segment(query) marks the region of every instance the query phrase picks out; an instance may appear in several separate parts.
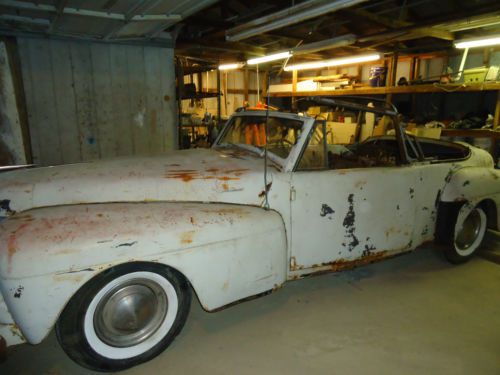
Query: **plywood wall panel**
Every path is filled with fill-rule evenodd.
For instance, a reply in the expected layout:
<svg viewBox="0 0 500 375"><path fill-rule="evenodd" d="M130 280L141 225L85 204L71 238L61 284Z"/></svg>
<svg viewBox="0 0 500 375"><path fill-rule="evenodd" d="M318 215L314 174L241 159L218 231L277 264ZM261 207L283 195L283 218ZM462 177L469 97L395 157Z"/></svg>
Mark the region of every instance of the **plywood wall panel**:
<svg viewBox="0 0 500 375"><path fill-rule="evenodd" d="M162 99L160 95L161 91L161 85L159 77L162 63L160 54L158 49L155 48L145 47L143 56L144 58L145 89L146 94L145 96L147 112L145 114L145 127L151 135L150 139L149 150L154 154L160 154L164 149L165 142L164 139L165 135L164 126L160 126L165 122L165 116L162 116L163 112L164 111L158 110L162 105Z"/></svg>
<svg viewBox="0 0 500 375"><path fill-rule="evenodd" d="M79 140L79 129L75 125L77 122L76 107L76 103L73 86L73 69L70 57L70 45L66 42L58 41L50 44L49 48L53 68L57 67L52 76L54 91L53 95L55 102L55 109L57 118L58 132L59 130L58 138L65 141L60 141L61 163L74 163L82 160L81 147Z"/></svg>
<svg viewBox="0 0 500 375"><path fill-rule="evenodd" d="M174 50L165 48L159 50L161 63L160 76L159 74L161 88L160 88L162 100L162 115L163 120L160 124L164 127L165 135L164 139L165 143L165 151L174 149L178 143L178 130L177 126L170 126L170 124L177 124L177 110L176 93L174 60Z"/></svg>
<svg viewBox="0 0 500 375"><path fill-rule="evenodd" d="M129 103L128 66L126 54L126 50L118 45L110 45L111 76L112 98L113 123L115 138L115 153L118 157L133 153L132 130L130 125L131 123L129 113Z"/></svg>
<svg viewBox="0 0 500 375"><path fill-rule="evenodd" d="M92 71L92 93L95 103L95 123L97 127L97 132L99 135L97 144L99 148L99 154L101 158L110 158L116 156L116 152L113 105L113 95L111 78L112 74L110 51L109 47L103 44L91 44L90 51Z"/></svg>
<svg viewBox="0 0 500 375"><path fill-rule="evenodd" d="M35 68L40 73L32 77L32 87L36 89L35 93L32 98L34 106L38 112L34 116L39 125L40 130L37 134L39 147L39 154L38 158L42 163L53 164L58 164L62 163L57 114L57 103L54 97L53 67L49 49L45 46L41 44L30 44L28 50L30 60L36 64ZM37 93L38 90L42 92Z"/></svg>
<svg viewBox="0 0 500 375"><path fill-rule="evenodd" d="M177 147L177 120L175 98L175 83L173 50L161 48L47 40L40 39L20 38L18 42L21 61L34 162L43 165L67 163L118 156L159 154Z"/></svg>

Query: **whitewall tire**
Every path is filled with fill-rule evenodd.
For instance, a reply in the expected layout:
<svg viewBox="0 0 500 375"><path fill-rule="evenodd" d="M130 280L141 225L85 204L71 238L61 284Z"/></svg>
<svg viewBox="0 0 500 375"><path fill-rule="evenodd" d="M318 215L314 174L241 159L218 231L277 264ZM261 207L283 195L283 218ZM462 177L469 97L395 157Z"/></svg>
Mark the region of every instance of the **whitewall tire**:
<svg viewBox="0 0 500 375"><path fill-rule="evenodd" d="M128 263L111 269L97 276L82 287L72 298L61 315L56 327L57 336L62 347L71 358L81 365L91 369L102 371L113 371L128 368L151 359L163 351L180 331L185 322L190 306L190 290L187 281L177 272L162 265L146 263Z"/></svg>

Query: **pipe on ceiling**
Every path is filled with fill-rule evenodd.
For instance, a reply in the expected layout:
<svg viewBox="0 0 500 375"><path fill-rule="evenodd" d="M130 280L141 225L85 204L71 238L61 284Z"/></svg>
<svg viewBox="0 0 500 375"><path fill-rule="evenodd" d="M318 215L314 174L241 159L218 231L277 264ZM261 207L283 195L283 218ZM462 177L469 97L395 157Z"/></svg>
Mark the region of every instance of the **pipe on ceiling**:
<svg viewBox="0 0 500 375"><path fill-rule="evenodd" d="M344 0L326 1L310 0L295 6L291 7L287 9L258 19L232 29L226 31L226 40L231 41L238 41L249 38L253 36L302 22L303 21L345 8L351 7L369 0Z"/></svg>
<svg viewBox="0 0 500 375"><path fill-rule="evenodd" d="M305 44L292 49L293 55L299 55L312 53L320 51L342 47L354 44L356 41L356 36L353 34L348 34L333 38L311 43Z"/></svg>

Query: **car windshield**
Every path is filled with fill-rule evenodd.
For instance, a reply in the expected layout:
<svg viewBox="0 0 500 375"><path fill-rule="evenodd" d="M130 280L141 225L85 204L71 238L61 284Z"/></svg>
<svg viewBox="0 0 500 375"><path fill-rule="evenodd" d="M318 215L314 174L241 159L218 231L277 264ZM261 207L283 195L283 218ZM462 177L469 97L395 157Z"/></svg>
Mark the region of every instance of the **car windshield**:
<svg viewBox="0 0 500 375"><path fill-rule="evenodd" d="M262 156L266 142L266 116L246 116L236 116L232 118L229 124L225 127L224 132L216 147L228 147L233 146L245 149L256 153ZM267 151L283 159L287 158L292 148L297 142L301 133L304 121L270 116L267 123Z"/></svg>

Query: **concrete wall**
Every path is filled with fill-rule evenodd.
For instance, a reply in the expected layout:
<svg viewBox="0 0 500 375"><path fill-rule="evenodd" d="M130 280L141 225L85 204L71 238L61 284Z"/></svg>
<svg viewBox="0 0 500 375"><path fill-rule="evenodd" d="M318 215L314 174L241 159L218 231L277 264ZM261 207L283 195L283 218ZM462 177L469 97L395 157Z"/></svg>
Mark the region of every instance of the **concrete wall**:
<svg viewBox="0 0 500 375"><path fill-rule="evenodd" d="M173 49L135 46L113 45L85 42L73 42L39 39L19 38L18 42L34 162L40 165L52 165L119 156L160 154L177 146L177 109L175 97L175 80L173 54Z"/></svg>
<svg viewBox="0 0 500 375"><path fill-rule="evenodd" d="M19 117L13 78L6 46L4 42L0 42L0 165L26 164L26 156L24 150L24 145Z"/></svg>

